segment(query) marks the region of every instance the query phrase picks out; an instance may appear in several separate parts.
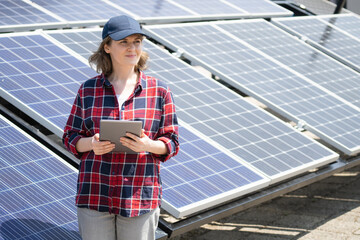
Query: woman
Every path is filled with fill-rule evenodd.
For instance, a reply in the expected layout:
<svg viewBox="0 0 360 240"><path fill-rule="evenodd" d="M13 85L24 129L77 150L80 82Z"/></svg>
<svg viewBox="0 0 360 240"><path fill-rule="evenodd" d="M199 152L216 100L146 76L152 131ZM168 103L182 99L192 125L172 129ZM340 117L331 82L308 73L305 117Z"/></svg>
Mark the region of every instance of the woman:
<svg viewBox="0 0 360 240"><path fill-rule="evenodd" d="M103 239L154 239L160 212L161 196L160 163L176 155L179 149L177 119L172 94L167 86L153 77L147 76L141 71L145 69L148 56L142 49L144 35L138 22L128 16L122 15L110 19L104 26L102 36L103 40L98 49L89 59L90 64L95 64L97 70L101 74L83 83L79 90L64 130L63 142L67 149L80 159L76 204L78 208L78 215L79 229L83 240L92 239L96 240ZM99 140L99 129L100 119L142 120L143 128L139 137L130 133L119 139L122 144L138 153L132 154L112 152L115 146L112 142Z"/></svg>

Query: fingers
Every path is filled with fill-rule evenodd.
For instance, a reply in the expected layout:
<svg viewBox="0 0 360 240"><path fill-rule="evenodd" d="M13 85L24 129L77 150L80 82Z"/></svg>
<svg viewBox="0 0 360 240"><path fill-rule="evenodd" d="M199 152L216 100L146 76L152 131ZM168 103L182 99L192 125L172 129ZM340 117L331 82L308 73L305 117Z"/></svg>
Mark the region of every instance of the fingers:
<svg viewBox="0 0 360 240"><path fill-rule="evenodd" d="M146 151L147 147L146 148L148 140L149 139L145 133L146 132L142 129L140 137L137 136L131 133L126 133L126 137L121 137L120 140L121 144L131 149L136 152L139 152Z"/></svg>
<svg viewBox="0 0 360 240"><path fill-rule="evenodd" d="M138 136L133 134L129 132L127 132L126 135L128 138L131 138L127 140L129 140L132 141L130 140L137 141L139 140L139 137ZM126 137L124 138L127 139Z"/></svg>
<svg viewBox="0 0 360 240"><path fill-rule="evenodd" d="M110 152L115 148L115 144L108 142L99 142L94 148L93 150L96 155L100 155L105 154Z"/></svg>
<svg viewBox="0 0 360 240"><path fill-rule="evenodd" d="M100 138L99 133L97 133L93 136L94 138L94 140L99 141Z"/></svg>
<svg viewBox="0 0 360 240"><path fill-rule="evenodd" d="M100 155L105 154L110 152L115 148L115 144L114 144L109 141L100 141L99 138L99 134L95 134L93 138L92 144L92 148L93 150L96 155Z"/></svg>

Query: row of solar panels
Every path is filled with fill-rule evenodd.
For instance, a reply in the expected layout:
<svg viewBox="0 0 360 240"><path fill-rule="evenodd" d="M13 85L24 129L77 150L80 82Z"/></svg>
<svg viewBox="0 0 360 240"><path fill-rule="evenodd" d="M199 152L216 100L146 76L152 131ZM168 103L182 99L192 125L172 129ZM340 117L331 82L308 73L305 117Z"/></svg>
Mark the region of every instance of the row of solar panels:
<svg viewBox="0 0 360 240"><path fill-rule="evenodd" d="M200 74L191 67L147 40L144 46L152 58L149 73L167 82L174 93L181 127L180 131L182 150L178 156L163 165L164 199L163 208L177 217L189 215L230 199L246 194L336 160L338 155L259 108L250 104L241 97L215 81ZM356 105L355 94L353 103L340 95L347 83L352 86L345 95L356 89L359 73L298 40L264 20L244 21L168 25L145 27L146 32L169 47L183 48L184 56L201 64L239 89L261 100L293 121L306 120L307 128L346 154L353 155L359 153L359 109ZM78 87L86 79L96 74L87 64L85 59L97 46L100 40L100 29L56 31L29 33L5 34L0 39L1 96L35 119L60 137ZM326 88L326 82L335 82L339 81L336 93ZM326 75L327 67L341 71L341 76ZM307 77L299 69L293 68L289 62L297 66L300 62L306 69ZM316 78L320 70L323 77ZM325 83L318 82L321 78ZM285 47L297 46L289 49Z"/></svg>
<svg viewBox="0 0 360 240"><path fill-rule="evenodd" d="M192 21L240 18L245 18L283 16L291 16L293 13L268 0L209 0L205 1L199 0L185 0L181 1L169 0L160 0L158 1L148 0L64 0L60 1L56 0L0 0L0 32L25 30L42 28L46 29L55 28L62 28L72 26L84 26L104 24L110 17L122 14L126 14L130 15L142 23L162 23Z"/></svg>
<svg viewBox="0 0 360 240"><path fill-rule="evenodd" d="M164 199L163 208L177 217L186 216L265 187L336 160L338 155L309 138L296 131L275 117L256 107L212 79L205 77L186 64L147 40L145 47L151 57L150 74L166 81L174 92L181 126L180 130L182 150L178 156L163 165ZM347 66L356 66L356 55L347 61L351 63L346 66L298 40L271 24L261 20L192 24L165 25L144 28L150 35L174 50L182 49L184 56L202 65L240 90L258 98L293 121L306 120L307 128L346 154L355 155L359 150L359 111L357 96L359 73ZM7 34L0 37L0 88L1 96L60 136L79 84L96 73L87 66L86 59L97 46L100 40L100 30L78 30ZM70 209L69 219L55 223L71 230L65 234L74 234L75 209L72 210L75 178L65 181L62 173L47 176L44 172L51 171L42 166L38 171L31 165L45 158L42 149L34 151L36 144L19 133L8 132L13 127L5 119L1 129L7 133L1 134L1 180L1 199L19 199L27 203L26 207L4 200L1 204L1 226L8 226L6 234L15 234L20 225L30 229L33 223L14 221L19 218L52 219L59 219L51 211L54 207L50 198L65 199L58 207ZM336 21L326 22L326 16L320 17L273 20L284 25L291 21L299 21L298 25L313 35L314 42L330 29L333 34L327 34L326 43L321 49L342 53L333 43L351 35L347 44L356 49L359 40L355 36L359 18L351 15L335 17ZM43 179L35 181L29 172L35 172L57 182L58 190L63 188L68 195L60 198L51 192L52 187ZM35 192L39 189L38 194L28 194ZM56 160L59 165L65 164Z"/></svg>

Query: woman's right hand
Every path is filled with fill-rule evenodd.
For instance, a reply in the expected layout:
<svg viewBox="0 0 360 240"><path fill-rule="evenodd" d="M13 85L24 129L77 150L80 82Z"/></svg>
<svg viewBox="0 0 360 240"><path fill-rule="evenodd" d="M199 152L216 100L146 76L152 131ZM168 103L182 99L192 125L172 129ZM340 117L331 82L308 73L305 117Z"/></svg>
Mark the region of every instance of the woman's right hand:
<svg viewBox="0 0 360 240"><path fill-rule="evenodd" d="M97 133L92 137L91 142L92 150L94 151L95 155L102 155L110 152L115 148L115 144L114 144L109 141L100 141L99 138L99 134Z"/></svg>

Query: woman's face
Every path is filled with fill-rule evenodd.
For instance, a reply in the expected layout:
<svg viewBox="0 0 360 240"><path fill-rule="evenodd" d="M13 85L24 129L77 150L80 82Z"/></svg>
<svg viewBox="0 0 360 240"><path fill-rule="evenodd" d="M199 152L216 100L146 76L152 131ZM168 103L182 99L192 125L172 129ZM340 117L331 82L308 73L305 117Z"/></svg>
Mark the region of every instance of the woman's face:
<svg viewBox="0 0 360 240"><path fill-rule="evenodd" d="M118 66L135 66L138 62L140 58L142 51L142 42L143 36L139 34L135 34L127 37L118 41L111 40L110 44L105 44L104 49L106 53L110 54L113 66L115 68Z"/></svg>

